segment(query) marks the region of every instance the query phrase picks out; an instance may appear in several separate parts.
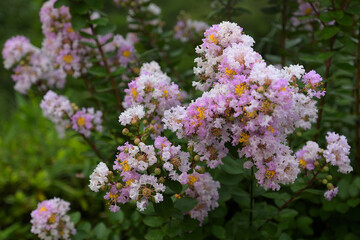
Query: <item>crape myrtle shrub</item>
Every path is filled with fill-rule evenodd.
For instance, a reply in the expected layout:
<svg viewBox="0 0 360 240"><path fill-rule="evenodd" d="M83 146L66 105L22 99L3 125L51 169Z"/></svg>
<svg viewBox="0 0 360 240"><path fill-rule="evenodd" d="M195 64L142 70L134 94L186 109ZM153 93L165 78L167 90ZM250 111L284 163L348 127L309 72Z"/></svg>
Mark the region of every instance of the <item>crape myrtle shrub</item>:
<svg viewBox="0 0 360 240"><path fill-rule="evenodd" d="M29 39L21 35L15 36L6 41L2 52L5 68L11 71L15 90L38 100L43 115L53 123L60 138L71 137L65 132L71 132L89 146L91 152L84 158L97 158L76 177L90 176L89 189L95 192L75 193L95 199L89 203L80 202L82 211L70 213L70 203L65 200L71 193L64 194L64 200L60 199L62 192L49 193L48 200L41 194L37 208L31 214L31 232L41 239L120 239L125 238L144 239L195 239L212 238L225 239L278 238L287 239L309 236L320 238L355 238L359 234L354 216L358 213L360 178L347 174L353 171L349 155L359 154L358 104L359 100L359 71L357 47L359 4L348 1L299 1L295 4L284 1L270 1L271 7L262 10L269 14L279 13L279 23L258 45L266 45L263 55L256 51L256 42L231 18L247 12L235 1L213 2L215 10L210 16L220 18L220 23L211 26L181 13L172 31L165 31L160 8L150 1L114 1L114 6L128 9L127 19L129 32L124 36L116 33L116 27L102 11L103 2L88 0L80 1L52 0L44 3L40 11L40 20L44 37L41 48L32 45ZM182 61L194 48L196 55L191 64ZM323 231L331 224L336 224L340 217L345 221L329 231ZM355 152L350 154L350 146L345 135L354 140ZM344 97L340 103L334 102L334 96ZM279 53L270 49L278 44ZM10 235L12 224L3 235ZM72 197L72 204L78 206L77 199ZM349 116L338 114L346 111Z"/></svg>

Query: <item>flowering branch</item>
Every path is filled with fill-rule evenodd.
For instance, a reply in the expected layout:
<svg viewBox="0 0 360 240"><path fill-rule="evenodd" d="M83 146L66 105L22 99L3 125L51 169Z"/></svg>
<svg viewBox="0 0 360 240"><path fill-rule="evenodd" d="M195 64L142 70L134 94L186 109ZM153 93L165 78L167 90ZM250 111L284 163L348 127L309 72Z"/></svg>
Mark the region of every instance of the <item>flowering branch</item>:
<svg viewBox="0 0 360 240"><path fill-rule="evenodd" d="M116 84L114 79L111 75L110 76L111 72L108 62L101 45L97 37L94 38L96 45L98 49L105 67L106 71L108 72L110 81L111 81L112 87L114 91L116 97L118 109L123 110L123 108L121 104L121 101L119 93L117 89ZM93 35L96 36L97 36L96 31L93 25L94 24L89 24L90 27ZM90 20L90 15L88 16L89 20Z"/></svg>
<svg viewBox="0 0 360 240"><path fill-rule="evenodd" d="M305 190L311 186L314 181L315 181L318 174L319 174L326 164L326 161L324 161L324 162L318 170L313 176L311 180L307 183L307 185L294 194L291 198L278 209L279 212L286 208L290 203L294 201L294 199L298 196Z"/></svg>

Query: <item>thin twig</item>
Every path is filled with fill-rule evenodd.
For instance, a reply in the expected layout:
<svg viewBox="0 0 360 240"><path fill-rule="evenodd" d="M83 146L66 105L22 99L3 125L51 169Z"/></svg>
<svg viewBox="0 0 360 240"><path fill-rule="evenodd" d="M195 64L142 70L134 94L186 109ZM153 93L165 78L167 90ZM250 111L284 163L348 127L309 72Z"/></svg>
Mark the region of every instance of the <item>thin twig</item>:
<svg viewBox="0 0 360 240"><path fill-rule="evenodd" d="M226 7L227 15L227 20L231 22L232 20L232 9L231 0L228 0L227 3Z"/></svg>
<svg viewBox="0 0 360 240"><path fill-rule="evenodd" d="M96 45L98 49L103 62L106 70L109 75L109 78L111 82L112 86L113 89L116 97L118 109L123 110L123 108L121 104L121 99L114 79L112 75L111 77L111 71L108 63L107 58L106 58L101 45L97 37L96 31L93 25L94 24L89 24L92 33L95 37L94 39L96 43Z"/></svg>
<svg viewBox="0 0 360 240"><path fill-rule="evenodd" d="M278 209L278 211L282 211L285 208L298 196L305 190L311 186L314 181L315 181L317 176L321 171L326 164L326 161L324 161L324 162L320 168L318 170L313 176L311 180L308 182L306 186L301 189L296 193L285 203Z"/></svg>
<svg viewBox="0 0 360 240"><path fill-rule="evenodd" d="M326 95L322 97L320 101L318 114L316 126L317 132L314 137L314 141L317 141L319 136L319 132L321 125L323 109L325 104L325 99ZM328 83L327 80L329 77L330 73L330 69L333 57L331 55L326 61L326 68L324 78L324 89L326 92ZM337 34L330 39L330 44L329 49L331 53L333 51L333 47L337 36ZM323 24L325 28L326 26L320 19L319 14L316 10L312 3L310 3L314 11L321 22L323 23ZM341 4L340 10L344 10L345 5L345 1L343 0ZM335 8L332 10L335 11Z"/></svg>
<svg viewBox="0 0 360 240"><path fill-rule="evenodd" d="M359 101L360 101L359 97L359 93L360 89L359 90L360 80L360 26L359 29L358 37L357 56L357 71L356 78L355 97L355 114L356 118L355 127L355 137L356 157L356 168L357 172L360 172L360 141L359 130L360 132L359 125L359 116L360 118L359 111Z"/></svg>
<svg viewBox="0 0 360 240"><path fill-rule="evenodd" d="M281 57L281 64L283 68L285 65L285 61L286 61L285 57L285 53L286 49L285 50L286 33L286 19L287 21L286 14L286 0L283 0L282 17L282 24L281 41L281 48L282 52Z"/></svg>
<svg viewBox="0 0 360 240"><path fill-rule="evenodd" d="M307 185L294 194L291 198L280 207L278 208L278 212L280 212L284 209L291 203L295 200L295 198L299 196L302 192L309 188L316 179L317 175L319 174L326 164L326 161L324 161L324 162L320 167L316 173L313 172L313 176L311 180L307 183ZM270 221L273 219L271 218L270 218L266 220L264 224L260 226L257 230L259 230L264 226Z"/></svg>

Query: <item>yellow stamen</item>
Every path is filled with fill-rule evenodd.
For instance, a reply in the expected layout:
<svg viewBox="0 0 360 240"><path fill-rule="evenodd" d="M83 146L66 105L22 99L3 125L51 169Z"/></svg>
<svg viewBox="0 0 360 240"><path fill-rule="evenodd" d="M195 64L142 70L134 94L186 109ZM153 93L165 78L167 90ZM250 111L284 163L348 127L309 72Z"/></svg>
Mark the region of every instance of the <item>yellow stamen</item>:
<svg viewBox="0 0 360 240"><path fill-rule="evenodd" d="M230 77L231 77L237 74L238 73L233 70L226 68L225 69L225 74L229 76Z"/></svg>
<svg viewBox="0 0 360 240"><path fill-rule="evenodd" d="M127 58L131 56L131 52L126 50L127 51L123 51L122 55Z"/></svg>
<svg viewBox="0 0 360 240"><path fill-rule="evenodd" d="M305 15L310 15L312 13L312 9L313 8L309 7L305 9Z"/></svg>
<svg viewBox="0 0 360 240"><path fill-rule="evenodd" d="M134 88L131 89L131 93L135 99L136 97L137 99L138 94L137 90Z"/></svg>
<svg viewBox="0 0 360 240"><path fill-rule="evenodd" d="M46 207L42 207L40 210L40 212L45 211L47 211Z"/></svg>
<svg viewBox="0 0 360 240"><path fill-rule="evenodd" d="M68 54L64 56L63 59L67 64L71 63L73 60L72 55L70 54Z"/></svg>
<svg viewBox="0 0 360 240"><path fill-rule="evenodd" d="M77 124L80 128L81 127L85 125L85 118L83 117L79 117L77 120Z"/></svg>
<svg viewBox="0 0 360 240"><path fill-rule="evenodd" d="M267 168L265 175L266 178L273 178L275 174L275 171L273 170L268 170Z"/></svg>
<svg viewBox="0 0 360 240"><path fill-rule="evenodd" d="M238 94L236 95L241 96L247 89L246 84L242 83L240 84L238 84L235 88L235 94Z"/></svg>
<svg viewBox="0 0 360 240"><path fill-rule="evenodd" d="M218 39L213 35L215 34L211 34L209 38L210 38L210 42L215 43L213 44L218 44Z"/></svg>
<svg viewBox="0 0 360 240"><path fill-rule="evenodd" d="M176 197L174 198L181 199L181 196L178 194L173 195Z"/></svg>
<svg viewBox="0 0 360 240"><path fill-rule="evenodd" d="M126 160L122 162L120 162L121 167L122 165L122 170L126 172L131 170L131 168L128 164L127 160Z"/></svg>
<svg viewBox="0 0 360 240"><path fill-rule="evenodd" d="M272 132L270 133L274 133L274 129L271 125L270 127L269 125L268 130Z"/></svg>
<svg viewBox="0 0 360 240"><path fill-rule="evenodd" d="M190 175L192 176L189 176L189 179L188 184L192 186L193 186L193 185L197 180L198 182L198 178L194 176Z"/></svg>
<svg viewBox="0 0 360 240"><path fill-rule="evenodd" d="M67 32L70 32L68 33L73 32L74 32L73 28L69 27L67 30Z"/></svg>
<svg viewBox="0 0 360 240"><path fill-rule="evenodd" d="M119 195L117 194L113 194L109 193L109 195L108 195L110 199L117 199Z"/></svg>
<svg viewBox="0 0 360 240"><path fill-rule="evenodd" d="M307 163L302 157L299 161L299 164L301 168L305 169L307 165Z"/></svg>
<svg viewBox="0 0 360 240"><path fill-rule="evenodd" d="M248 141L249 135L243 132L242 132L239 139L239 142L244 144L248 143Z"/></svg>
<svg viewBox="0 0 360 240"><path fill-rule="evenodd" d="M53 214L49 217L48 221L51 223L55 223L56 222L56 218L54 217L57 215Z"/></svg>

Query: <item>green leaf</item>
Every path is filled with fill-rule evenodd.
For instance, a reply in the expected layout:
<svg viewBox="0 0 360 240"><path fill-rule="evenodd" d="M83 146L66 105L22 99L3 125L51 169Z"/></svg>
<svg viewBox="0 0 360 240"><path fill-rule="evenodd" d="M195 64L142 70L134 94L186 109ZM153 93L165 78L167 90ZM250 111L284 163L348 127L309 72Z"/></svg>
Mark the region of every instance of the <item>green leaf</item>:
<svg viewBox="0 0 360 240"><path fill-rule="evenodd" d="M165 183L165 186L169 187L174 193L179 193L177 194L181 193L182 189L182 185L177 181L172 181L174 180L167 179Z"/></svg>
<svg viewBox="0 0 360 240"><path fill-rule="evenodd" d="M329 22L331 22L333 19L333 17L331 13L329 12L321 12L320 15L320 20L321 20L326 23Z"/></svg>
<svg viewBox="0 0 360 240"><path fill-rule="evenodd" d="M229 156L227 156L221 161L225 164L220 167L226 172L226 173L234 175L241 174L244 172L243 169L243 161L242 161L239 159L234 159Z"/></svg>
<svg viewBox="0 0 360 240"><path fill-rule="evenodd" d="M219 225L213 225L211 228L213 234L216 238L221 239L225 239L226 237L226 232L225 228Z"/></svg>
<svg viewBox="0 0 360 240"><path fill-rule="evenodd" d="M79 31L80 35L85 38L94 39L96 39L96 36L95 36L83 31Z"/></svg>
<svg viewBox="0 0 360 240"><path fill-rule="evenodd" d="M93 232L94 236L98 239L107 239L108 236L110 232L111 231L107 229L104 223L100 222L102 223L97 224L93 230Z"/></svg>
<svg viewBox="0 0 360 240"><path fill-rule="evenodd" d="M294 218L298 213L296 210L292 209L285 209L280 212L280 216L283 220L284 219Z"/></svg>
<svg viewBox="0 0 360 240"><path fill-rule="evenodd" d="M122 67L118 67L117 69L110 74L110 76L117 76L123 74L125 72L126 68Z"/></svg>
<svg viewBox="0 0 360 240"><path fill-rule="evenodd" d="M145 235L145 239L148 240L162 240L164 235L162 231L158 229L154 229L154 230L147 231L149 232Z"/></svg>
<svg viewBox="0 0 360 240"><path fill-rule="evenodd" d="M104 26L109 22L109 19L104 17L102 17L100 18L94 19L89 22L92 24L94 24Z"/></svg>
<svg viewBox="0 0 360 240"><path fill-rule="evenodd" d="M164 198L162 202L154 204L154 207L155 211L158 215L163 217L166 218L170 217L172 214L172 213L174 206L173 202L170 196L165 194L164 193Z"/></svg>
<svg viewBox="0 0 360 240"><path fill-rule="evenodd" d="M336 53L334 52L324 52L319 54L316 56L316 59L320 61L325 61L331 57Z"/></svg>
<svg viewBox="0 0 360 240"><path fill-rule="evenodd" d="M93 42L84 41L80 41L80 43L87 46L91 48L96 48L97 47L96 44L92 43Z"/></svg>
<svg viewBox="0 0 360 240"><path fill-rule="evenodd" d="M187 212L193 209L197 204L198 203L197 200L193 198L184 197L180 199L179 199L174 203L174 207L182 211L183 212Z"/></svg>
<svg viewBox="0 0 360 240"><path fill-rule="evenodd" d="M344 17L340 19L337 20L337 24L338 23L343 26L352 26L353 22L353 18L352 17L348 15L344 15Z"/></svg>
<svg viewBox="0 0 360 240"><path fill-rule="evenodd" d="M337 34L340 30L340 28L333 26L329 26L331 27L326 27L321 31L321 35L324 40L329 39Z"/></svg>
<svg viewBox="0 0 360 240"><path fill-rule="evenodd" d="M75 11L75 12L81 15L87 14L89 12L89 8L88 8L87 4L86 4L82 2L78 2L80 3L72 4L73 11L74 9Z"/></svg>
<svg viewBox="0 0 360 240"><path fill-rule="evenodd" d="M62 6L69 6L69 0L57 0L54 4L54 8L60 8Z"/></svg>
<svg viewBox="0 0 360 240"><path fill-rule="evenodd" d="M87 20L85 16L81 15L75 15L73 16L72 17L72 26L75 31L79 31L81 29L85 28L87 24Z"/></svg>
<svg viewBox="0 0 360 240"><path fill-rule="evenodd" d="M313 221L313 219L307 216L301 216L297 219L296 224L297 222L297 228L301 230L305 235L311 235L313 234L313 230L312 230L311 226L310 226Z"/></svg>
<svg viewBox="0 0 360 240"><path fill-rule="evenodd" d="M344 12L340 10L336 10L338 11L331 11L330 13L332 16L333 17L336 19L342 19L344 16Z"/></svg>
<svg viewBox="0 0 360 240"><path fill-rule="evenodd" d="M165 219L161 217L157 216L148 216L143 219L144 224L150 227L160 227L165 221Z"/></svg>
<svg viewBox="0 0 360 240"><path fill-rule="evenodd" d="M101 9L103 5L103 1L95 0L85 0L85 1L89 7L93 9L94 10L99 10Z"/></svg>
<svg viewBox="0 0 360 240"><path fill-rule="evenodd" d="M101 26L97 26L96 29L96 33L99 35L106 35L106 34L114 32L116 28L116 25L112 24L106 24L108 25Z"/></svg>
<svg viewBox="0 0 360 240"><path fill-rule="evenodd" d="M70 218L72 222L76 225L79 221L81 217L81 216L80 212L76 212L71 214L70 213Z"/></svg>
<svg viewBox="0 0 360 240"><path fill-rule="evenodd" d="M108 73L107 72L105 68L100 66L95 66L91 68L88 70L88 74L89 73L96 76L100 77L104 77L107 76Z"/></svg>

